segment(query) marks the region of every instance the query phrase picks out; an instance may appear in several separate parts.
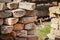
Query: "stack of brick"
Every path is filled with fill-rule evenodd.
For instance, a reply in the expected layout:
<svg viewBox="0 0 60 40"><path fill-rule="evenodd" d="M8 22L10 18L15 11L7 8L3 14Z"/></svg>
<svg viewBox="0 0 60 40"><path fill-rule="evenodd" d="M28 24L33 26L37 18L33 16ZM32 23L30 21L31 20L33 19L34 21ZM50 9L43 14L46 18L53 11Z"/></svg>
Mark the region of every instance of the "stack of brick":
<svg viewBox="0 0 60 40"><path fill-rule="evenodd" d="M29 16L29 15L31 12L32 11L35 9L35 3L23 2L20 1L22 0L0 0L0 21L1 31L2 35L0 36L2 40L15 40L13 39L18 40L38 40L38 38L35 34L35 30L36 24L34 23L37 19L37 16Z"/></svg>
<svg viewBox="0 0 60 40"><path fill-rule="evenodd" d="M50 40L58 40L59 39L60 40L60 15L59 17L60 13L59 7L54 7L56 8L51 7L54 8L50 10L50 13L53 13L54 16L54 13L56 14L55 17L52 18L51 21L51 28L50 33L46 36L48 36Z"/></svg>

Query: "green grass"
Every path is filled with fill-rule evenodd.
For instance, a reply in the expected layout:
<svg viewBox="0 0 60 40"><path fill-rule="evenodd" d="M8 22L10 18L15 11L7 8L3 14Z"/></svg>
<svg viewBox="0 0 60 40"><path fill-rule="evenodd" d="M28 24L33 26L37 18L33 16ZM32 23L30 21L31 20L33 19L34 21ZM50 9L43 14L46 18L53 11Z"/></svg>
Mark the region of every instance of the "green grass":
<svg viewBox="0 0 60 40"><path fill-rule="evenodd" d="M36 34L39 38L39 40L44 40L44 39L46 36L50 31L50 24L46 23L44 25L45 27L41 29L39 28L41 27L36 27Z"/></svg>

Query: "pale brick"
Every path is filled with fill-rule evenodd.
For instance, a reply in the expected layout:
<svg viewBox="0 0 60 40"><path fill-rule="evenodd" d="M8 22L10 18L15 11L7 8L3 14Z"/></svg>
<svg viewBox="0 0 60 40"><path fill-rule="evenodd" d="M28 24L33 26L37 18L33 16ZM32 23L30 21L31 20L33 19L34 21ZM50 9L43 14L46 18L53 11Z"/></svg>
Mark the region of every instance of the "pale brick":
<svg viewBox="0 0 60 40"><path fill-rule="evenodd" d="M0 19L0 25L4 24L3 23L3 19Z"/></svg>
<svg viewBox="0 0 60 40"><path fill-rule="evenodd" d="M53 18L52 20L51 18L51 23L54 24L58 24L59 19L57 18Z"/></svg>
<svg viewBox="0 0 60 40"><path fill-rule="evenodd" d="M10 26L5 25L1 26L1 33L4 34L11 33L13 30L13 26Z"/></svg>
<svg viewBox="0 0 60 40"><path fill-rule="evenodd" d="M11 14L10 10L5 10L7 11L0 11L0 18L6 18L12 16L12 12Z"/></svg>
<svg viewBox="0 0 60 40"><path fill-rule="evenodd" d="M51 24L52 29L53 28L58 29L58 24Z"/></svg>
<svg viewBox="0 0 60 40"><path fill-rule="evenodd" d="M25 29L29 30L34 29L35 29L35 25L36 26L34 23L30 23L25 25Z"/></svg>
<svg viewBox="0 0 60 40"><path fill-rule="evenodd" d="M18 30L22 30L24 28L24 24L16 24L15 23L14 28L13 30L17 31Z"/></svg>
<svg viewBox="0 0 60 40"><path fill-rule="evenodd" d="M19 8L25 9L28 10L34 10L35 8L35 3L24 2L20 2L19 4Z"/></svg>
<svg viewBox="0 0 60 40"><path fill-rule="evenodd" d="M20 2L24 0L22 0L13 0L13 2Z"/></svg>
<svg viewBox="0 0 60 40"><path fill-rule="evenodd" d="M0 10L5 10L6 8L6 7L5 3L0 3Z"/></svg>
<svg viewBox="0 0 60 40"><path fill-rule="evenodd" d="M19 6L17 2L10 2L12 3L7 3L7 7L10 9L15 9L19 7L17 6Z"/></svg>
<svg viewBox="0 0 60 40"><path fill-rule="evenodd" d="M24 11L26 10L20 9L15 9L17 10L12 10L13 16L16 17L20 17L24 16L26 12Z"/></svg>
<svg viewBox="0 0 60 40"><path fill-rule="evenodd" d="M24 24L32 22L35 22L37 19L36 15L35 17L23 17L20 21L20 23L24 23Z"/></svg>
<svg viewBox="0 0 60 40"><path fill-rule="evenodd" d="M19 18L6 18L5 20L5 24L9 25L13 25L17 23L19 20Z"/></svg>

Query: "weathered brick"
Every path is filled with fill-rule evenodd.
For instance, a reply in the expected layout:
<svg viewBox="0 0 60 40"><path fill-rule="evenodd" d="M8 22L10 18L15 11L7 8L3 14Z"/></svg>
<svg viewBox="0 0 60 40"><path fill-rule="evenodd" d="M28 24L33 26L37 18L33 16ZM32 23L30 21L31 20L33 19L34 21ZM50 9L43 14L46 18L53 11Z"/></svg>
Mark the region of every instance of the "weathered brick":
<svg viewBox="0 0 60 40"><path fill-rule="evenodd" d="M13 26L10 26L5 25L1 26L1 33L4 34L11 33L13 29Z"/></svg>
<svg viewBox="0 0 60 40"><path fill-rule="evenodd" d="M0 2L4 2L2 3L8 2L12 2L12 0L0 0Z"/></svg>
<svg viewBox="0 0 60 40"><path fill-rule="evenodd" d="M34 23L30 23L25 25L25 29L29 30L34 29L35 29L35 25L36 26Z"/></svg>
<svg viewBox="0 0 60 40"><path fill-rule="evenodd" d="M0 25L4 24L3 23L3 19L0 19Z"/></svg>
<svg viewBox="0 0 60 40"><path fill-rule="evenodd" d="M30 35L34 35L35 34L35 30L27 30L27 34Z"/></svg>
<svg viewBox="0 0 60 40"><path fill-rule="evenodd" d="M27 38L27 40L38 40L38 37L34 35L28 35Z"/></svg>
<svg viewBox="0 0 60 40"><path fill-rule="evenodd" d="M12 3L7 3L7 7L10 9L15 9L19 7L17 6L19 6L17 2L10 2Z"/></svg>
<svg viewBox="0 0 60 40"><path fill-rule="evenodd" d="M5 24L9 25L13 25L17 23L19 20L19 18L6 18L5 20Z"/></svg>
<svg viewBox="0 0 60 40"><path fill-rule="evenodd" d="M5 3L0 3L0 10L5 10L6 8L6 7Z"/></svg>
<svg viewBox="0 0 60 40"><path fill-rule="evenodd" d="M28 10L34 10L35 8L35 3L24 2L20 2L19 4L19 8L25 9Z"/></svg>
<svg viewBox="0 0 60 40"><path fill-rule="evenodd" d="M11 14L10 10L5 10L7 11L0 11L0 18L6 18L12 16L12 12Z"/></svg>
<svg viewBox="0 0 60 40"><path fill-rule="evenodd" d="M17 36L22 37L27 37L27 31L26 30L22 30L17 32Z"/></svg>
<svg viewBox="0 0 60 40"><path fill-rule="evenodd" d="M22 30L24 28L24 24L15 24L14 27L15 32L17 30Z"/></svg>
<svg viewBox="0 0 60 40"><path fill-rule="evenodd" d="M3 39L15 38L16 36L16 32L13 31L13 32L6 34L2 34L1 37Z"/></svg>
<svg viewBox="0 0 60 40"><path fill-rule="evenodd" d="M23 17L20 21L20 23L24 23L24 24L32 22L35 22L37 19L36 15L35 17Z"/></svg>
<svg viewBox="0 0 60 40"><path fill-rule="evenodd" d="M12 10L13 16L16 17L20 17L24 16L26 12L24 11L26 10L20 9L15 9L17 10Z"/></svg>

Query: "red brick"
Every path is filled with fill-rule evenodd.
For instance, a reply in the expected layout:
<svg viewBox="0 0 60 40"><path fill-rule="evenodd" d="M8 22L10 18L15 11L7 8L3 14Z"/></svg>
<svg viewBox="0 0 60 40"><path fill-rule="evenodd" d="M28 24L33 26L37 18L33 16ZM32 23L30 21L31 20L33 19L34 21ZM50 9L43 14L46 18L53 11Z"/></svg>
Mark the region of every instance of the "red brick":
<svg viewBox="0 0 60 40"><path fill-rule="evenodd" d="M22 30L24 28L24 24L15 24L14 27L13 31L14 29L15 31L18 30Z"/></svg>
<svg viewBox="0 0 60 40"><path fill-rule="evenodd" d="M16 32L13 31L13 32L6 34L2 34L1 37L3 39L14 38L16 37Z"/></svg>
<svg viewBox="0 0 60 40"><path fill-rule="evenodd" d="M27 40L38 40L38 37L34 35L28 35Z"/></svg>

